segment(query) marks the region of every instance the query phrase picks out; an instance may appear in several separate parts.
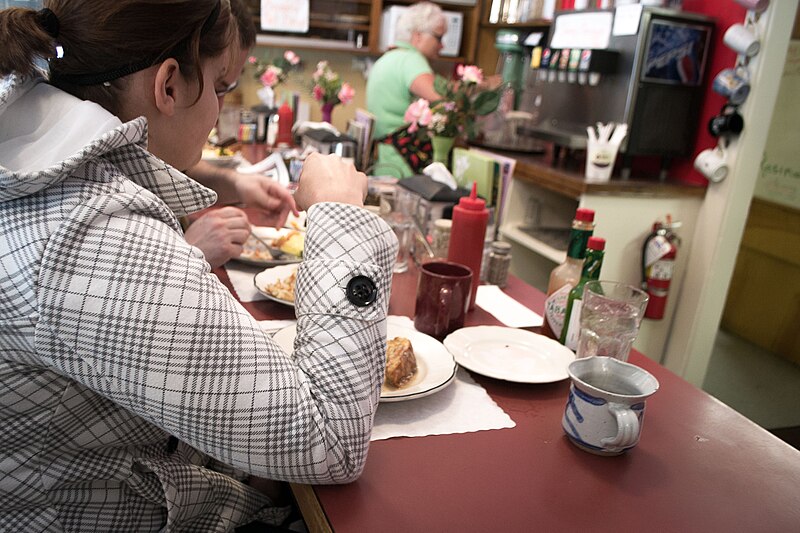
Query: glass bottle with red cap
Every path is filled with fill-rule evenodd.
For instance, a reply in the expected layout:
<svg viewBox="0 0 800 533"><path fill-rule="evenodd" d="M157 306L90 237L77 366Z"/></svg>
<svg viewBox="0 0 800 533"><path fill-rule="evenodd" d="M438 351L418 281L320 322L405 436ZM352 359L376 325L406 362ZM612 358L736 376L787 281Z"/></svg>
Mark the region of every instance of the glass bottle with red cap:
<svg viewBox="0 0 800 533"><path fill-rule="evenodd" d="M550 275L545 304L545 314L542 329L543 334L555 339L559 339L564 325L564 319L569 292L579 281L589 238L593 235L595 211L585 208L578 208L572 223L566 258L564 262L553 269Z"/></svg>
<svg viewBox="0 0 800 533"><path fill-rule="evenodd" d="M589 240L580 280L569 292L563 328L559 341L573 351L577 350L580 327L580 318L584 285L589 281L598 280L603 260L606 241L602 237L591 236Z"/></svg>

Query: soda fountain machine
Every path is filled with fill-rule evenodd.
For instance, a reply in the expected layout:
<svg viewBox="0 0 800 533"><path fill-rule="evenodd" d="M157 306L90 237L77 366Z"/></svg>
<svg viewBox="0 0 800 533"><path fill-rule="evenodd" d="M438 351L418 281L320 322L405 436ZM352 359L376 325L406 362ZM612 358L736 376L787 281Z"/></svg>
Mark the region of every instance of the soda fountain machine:
<svg viewBox="0 0 800 533"><path fill-rule="evenodd" d="M711 18L678 10L650 7L635 4L609 9L559 12L555 14L547 45L532 54L531 67L535 70L527 78L521 108L538 116L537 123L524 129L523 133L555 144L557 154L562 147L571 150L586 149L588 125L611 122L628 124L628 134L620 148L623 180L629 177L632 158L636 156L655 156L661 159L660 179L665 179L672 157L690 157L699 120L699 111L703 96L703 86L714 24Z"/></svg>

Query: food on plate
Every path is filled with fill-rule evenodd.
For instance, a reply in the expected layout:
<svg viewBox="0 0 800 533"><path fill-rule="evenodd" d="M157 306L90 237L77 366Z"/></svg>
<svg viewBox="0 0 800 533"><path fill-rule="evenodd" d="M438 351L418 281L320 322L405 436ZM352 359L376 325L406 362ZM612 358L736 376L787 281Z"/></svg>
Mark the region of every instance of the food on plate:
<svg viewBox="0 0 800 533"><path fill-rule="evenodd" d="M402 337L396 337L388 341L387 346L387 358L385 376L386 383L394 387L399 388L407 384L417 372L417 363L411 342L408 338Z"/></svg>
<svg viewBox="0 0 800 533"><path fill-rule="evenodd" d="M257 239L252 235L250 235L243 245L243 249L240 255L241 258L258 261L268 261L273 259L272 255L265 244Z"/></svg>
<svg viewBox="0 0 800 533"><path fill-rule="evenodd" d="M278 299L293 302L295 301L295 297L296 269L288 277L267 285L262 289L270 295Z"/></svg>
<svg viewBox="0 0 800 533"><path fill-rule="evenodd" d="M272 241L272 246L287 254L293 255L298 257L302 256L304 245L304 233L297 231L291 231L277 238Z"/></svg>

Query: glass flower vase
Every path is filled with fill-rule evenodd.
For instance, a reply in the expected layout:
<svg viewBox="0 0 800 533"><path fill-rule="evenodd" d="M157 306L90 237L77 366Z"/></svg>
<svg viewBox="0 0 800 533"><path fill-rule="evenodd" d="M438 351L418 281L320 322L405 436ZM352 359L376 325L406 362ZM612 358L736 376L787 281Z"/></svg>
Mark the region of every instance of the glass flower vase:
<svg viewBox="0 0 800 533"><path fill-rule="evenodd" d="M321 108L322 116L322 120L328 123L332 123L332 112L334 108L334 104L330 103L324 103Z"/></svg>
<svg viewBox="0 0 800 533"><path fill-rule="evenodd" d="M449 164L450 154L454 145L455 137L433 135L431 139L433 151L433 161L442 163L449 168Z"/></svg>

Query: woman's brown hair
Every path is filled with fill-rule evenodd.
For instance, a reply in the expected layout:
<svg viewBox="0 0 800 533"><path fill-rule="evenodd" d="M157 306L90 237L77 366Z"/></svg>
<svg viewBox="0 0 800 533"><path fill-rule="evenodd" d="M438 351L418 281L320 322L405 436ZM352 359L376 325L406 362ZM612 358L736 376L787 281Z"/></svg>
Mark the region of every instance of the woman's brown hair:
<svg viewBox="0 0 800 533"><path fill-rule="evenodd" d="M118 91L123 88L125 76L171 57L177 60L184 75L193 77L199 81L198 98L203 89L201 60L223 54L231 40L229 0L45 0L45 9L39 12L24 8L12 8L0 11L0 75L15 73L28 77L36 68L37 58L48 59L50 68L50 83L80 98L96 102L116 115ZM64 53L58 58L57 46Z"/></svg>

